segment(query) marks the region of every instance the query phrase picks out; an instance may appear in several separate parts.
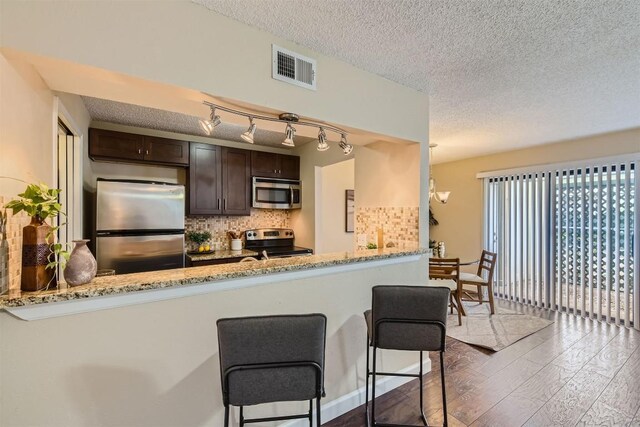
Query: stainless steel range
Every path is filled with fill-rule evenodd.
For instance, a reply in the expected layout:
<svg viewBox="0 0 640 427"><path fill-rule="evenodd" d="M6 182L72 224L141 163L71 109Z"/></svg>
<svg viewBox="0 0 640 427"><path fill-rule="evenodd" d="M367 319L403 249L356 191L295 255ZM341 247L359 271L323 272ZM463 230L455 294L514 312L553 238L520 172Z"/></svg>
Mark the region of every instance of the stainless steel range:
<svg viewBox="0 0 640 427"><path fill-rule="evenodd" d="M246 240L245 249L260 252L266 251L268 258L280 258L297 256L312 255L314 250L308 248L298 247L294 245L295 236L293 230L280 228L264 228L260 229L252 229L244 231Z"/></svg>

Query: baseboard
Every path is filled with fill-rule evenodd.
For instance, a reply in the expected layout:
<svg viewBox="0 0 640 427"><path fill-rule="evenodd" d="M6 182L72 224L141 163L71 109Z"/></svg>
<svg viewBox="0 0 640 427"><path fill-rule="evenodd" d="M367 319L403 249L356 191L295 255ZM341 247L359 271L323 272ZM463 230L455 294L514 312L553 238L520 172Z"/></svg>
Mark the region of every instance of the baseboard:
<svg viewBox="0 0 640 427"><path fill-rule="evenodd" d="M322 422L325 423L346 413L355 408L364 404L365 400L365 386L337 398L327 403L321 403ZM412 380L414 378L400 377L383 377L376 382L376 396L379 396L400 386ZM282 424L279 427L308 427L308 420L293 420ZM417 363L397 372L399 373L417 373L419 369L419 363ZM423 362L423 373L425 374L431 371L431 361L426 352L425 354L426 358Z"/></svg>

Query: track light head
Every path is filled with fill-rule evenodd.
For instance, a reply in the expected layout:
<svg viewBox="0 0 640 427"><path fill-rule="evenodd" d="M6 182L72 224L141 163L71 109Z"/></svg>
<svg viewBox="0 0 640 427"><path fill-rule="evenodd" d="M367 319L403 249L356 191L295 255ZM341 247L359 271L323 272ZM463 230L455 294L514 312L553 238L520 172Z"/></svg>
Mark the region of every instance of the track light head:
<svg viewBox="0 0 640 427"><path fill-rule="evenodd" d="M282 144L288 147L295 147L295 145L293 139L295 135L296 129L288 123L285 132L286 137Z"/></svg>
<svg viewBox="0 0 640 427"><path fill-rule="evenodd" d="M340 148L344 151L344 155L349 155L353 150L353 146L347 142L346 136L347 135L343 134L341 136L341 140L339 144Z"/></svg>
<svg viewBox="0 0 640 427"><path fill-rule="evenodd" d="M215 108L211 108L210 118L206 120L199 119L199 123L201 128L207 135L211 135L215 127L217 127L221 122L220 116L215 113Z"/></svg>
<svg viewBox="0 0 640 427"><path fill-rule="evenodd" d="M248 129L241 136L242 139L249 143L253 144L254 142L254 135L257 127L255 123L253 122L253 118L251 117L248 119L250 120L250 124Z"/></svg>
<svg viewBox="0 0 640 427"><path fill-rule="evenodd" d="M319 128L318 139L318 143L317 150L323 152L321 151L325 151L329 149L329 146L326 139L326 134L323 128L321 127Z"/></svg>

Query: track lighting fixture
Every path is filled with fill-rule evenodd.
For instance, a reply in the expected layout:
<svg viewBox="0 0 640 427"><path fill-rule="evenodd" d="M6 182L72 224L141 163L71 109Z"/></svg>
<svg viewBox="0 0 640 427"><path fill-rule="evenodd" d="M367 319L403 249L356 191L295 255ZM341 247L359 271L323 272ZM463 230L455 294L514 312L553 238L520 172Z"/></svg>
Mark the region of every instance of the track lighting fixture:
<svg viewBox="0 0 640 427"><path fill-rule="evenodd" d="M285 140L281 144L290 147L295 147L295 145L293 140L296 131L290 123L287 123L287 124L285 132Z"/></svg>
<svg viewBox="0 0 640 427"><path fill-rule="evenodd" d="M344 151L344 155L349 155L352 151L353 150L353 146L347 142L346 136L347 135L343 134L341 136L341 140L339 144L340 148Z"/></svg>
<svg viewBox="0 0 640 427"><path fill-rule="evenodd" d="M326 134L322 126L319 128L318 139L318 143L317 150L322 152L327 150L330 148L327 142Z"/></svg>
<svg viewBox="0 0 640 427"><path fill-rule="evenodd" d="M211 106L210 118L206 120L199 119L199 123L202 129L207 135L211 135L215 127L217 127L221 122L220 116L215 113L215 108Z"/></svg>
<svg viewBox="0 0 640 427"><path fill-rule="evenodd" d="M248 129L241 136L242 139L252 144L254 143L254 135L257 127L255 123L253 121L253 117L249 117L250 124Z"/></svg>
<svg viewBox="0 0 640 427"><path fill-rule="evenodd" d="M286 123L285 136L282 145L289 147L295 147L294 138L297 130L292 125L312 127L318 128L318 151L327 151L330 147L327 139L326 130L331 131L341 136L339 144L345 155L351 154L353 146L347 142L347 132L337 127L321 123L310 121L302 121L298 115L294 113L282 113L276 116L259 115L238 110L206 101L202 102L211 109L210 120L200 120L200 125L206 134L211 135L213 129L221 123L220 117L214 111L219 110L240 116L247 117L250 123L248 130L241 134L241 138L245 141L253 144L255 132L257 127L253 120L259 120Z"/></svg>

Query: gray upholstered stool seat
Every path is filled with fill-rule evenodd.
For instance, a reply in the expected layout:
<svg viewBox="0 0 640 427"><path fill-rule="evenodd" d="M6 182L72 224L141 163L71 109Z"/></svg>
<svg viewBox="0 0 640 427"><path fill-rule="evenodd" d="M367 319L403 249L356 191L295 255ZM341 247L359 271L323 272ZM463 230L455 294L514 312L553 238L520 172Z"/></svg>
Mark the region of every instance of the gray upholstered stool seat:
<svg viewBox="0 0 640 427"><path fill-rule="evenodd" d="M365 311L364 316L367 327L367 371L365 412L368 424L374 426L399 426L399 424L377 424L375 417L375 399L376 375L420 378L420 412L423 423L428 425L423 409L423 351L438 351L440 355L442 393L444 415L444 424L447 425L447 417L443 354L445 347L447 310L450 296L450 288L445 286L432 287L395 285L393 286L375 286L372 290L372 309ZM404 374L377 372L376 361L376 349L384 349L418 351L420 363L418 374ZM369 417L369 377L372 377L371 419ZM371 369L369 364L370 354L369 347L373 347L373 361Z"/></svg>
<svg viewBox="0 0 640 427"><path fill-rule="evenodd" d="M223 397L225 409L225 426L229 426L229 406L240 406L240 426L250 423L303 418L308 418L311 426L312 420L312 402L316 398L316 420L320 426L320 398L323 393L323 378L325 354L326 328L326 317L320 313L307 315L288 315L221 319L217 322ZM255 419L244 419L244 406L283 401L305 401L309 400L309 412L304 414Z"/></svg>

